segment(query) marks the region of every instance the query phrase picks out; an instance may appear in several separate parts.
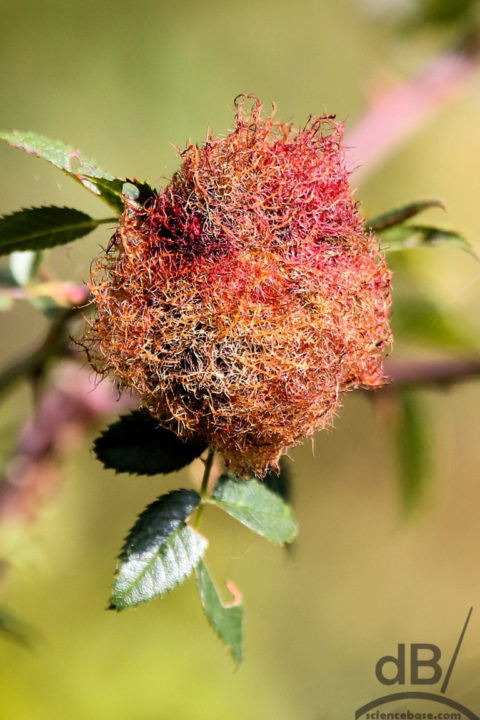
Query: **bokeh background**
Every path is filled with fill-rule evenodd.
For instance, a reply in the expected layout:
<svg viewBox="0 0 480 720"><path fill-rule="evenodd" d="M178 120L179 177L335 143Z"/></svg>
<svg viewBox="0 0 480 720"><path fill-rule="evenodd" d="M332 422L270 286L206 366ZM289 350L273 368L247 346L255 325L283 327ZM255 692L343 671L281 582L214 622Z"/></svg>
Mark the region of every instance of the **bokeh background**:
<svg viewBox="0 0 480 720"><path fill-rule="evenodd" d="M294 501L302 532L290 553L271 546L213 510L205 514L204 532L212 538L208 561L218 581L232 578L242 590L246 606L246 660L237 672L203 619L192 580L163 599L120 615L104 612L111 575L122 538L143 506L160 494L171 480L122 477L103 470L90 451L93 435L63 461L63 481L32 523L8 526L0 535L9 568L2 585L2 603L33 628L31 650L0 636L0 717L10 720L160 720L167 718L345 720L363 703L384 693L373 672L378 657L393 652L399 642L436 642L449 660L469 606L476 608L448 693L480 714L480 501L479 384L472 381L441 391L419 391L418 398L424 407L425 441L431 460L428 485L415 512L406 519L402 509L398 464L388 405L379 410L364 393L349 394L334 429L293 452ZM456 42L465 25L449 23L448 7L473 3L438 3L440 21L418 29L398 19L416 3L347 0L212 0L175 2L112 0L2 0L0 28L0 126L33 130L78 146L116 174L162 184L177 167L177 146L204 139L207 125L220 134L230 129L232 100L240 92L254 92L267 104L275 100L280 117L302 124L310 113L333 112L352 129L377 94L395 83L404 83ZM449 212L431 211L425 219L462 230L480 251L480 70L357 186L356 195L368 216L412 200L439 197ZM406 315L393 352L396 359L471 352L480 346L480 264L456 249L416 250L395 259L395 302L424 297L448 318L448 333L437 316ZM105 212L101 204L47 164L0 146L0 213L23 206L47 204L71 205L99 217ZM8 361L43 338L47 322L27 303L1 315L1 360ZM47 262L61 278L83 281L88 277L90 261L109 237L104 228L78 243L51 251ZM0 423L0 450L7 464L15 433L32 408L30 389L20 386L3 401ZM178 486L198 482L198 466L173 478Z"/></svg>

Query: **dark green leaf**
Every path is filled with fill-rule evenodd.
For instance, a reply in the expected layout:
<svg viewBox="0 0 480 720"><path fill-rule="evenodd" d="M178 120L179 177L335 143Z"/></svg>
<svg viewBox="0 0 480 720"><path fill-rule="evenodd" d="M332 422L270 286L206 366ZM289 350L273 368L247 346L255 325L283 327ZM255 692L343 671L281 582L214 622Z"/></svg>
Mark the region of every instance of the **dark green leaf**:
<svg viewBox="0 0 480 720"><path fill-rule="evenodd" d="M222 642L230 649L234 661L238 666L243 658L243 609L241 597L238 591L232 583L228 583L227 586L234 596L234 601L230 604L223 604L217 592L212 580L204 563L200 561L196 569L197 586L204 610L209 623Z"/></svg>
<svg viewBox="0 0 480 720"><path fill-rule="evenodd" d="M83 176L83 184L94 193L98 195L112 207L116 209L119 213L123 212L126 203L142 206L146 200L154 195L154 190L147 183L138 181L126 181L122 179L108 179Z"/></svg>
<svg viewBox="0 0 480 720"><path fill-rule="evenodd" d="M421 212L434 207L445 209L443 203L438 200L429 200L411 203L404 206L382 214L366 222L367 226L376 232L384 230L400 224L413 217Z"/></svg>
<svg viewBox="0 0 480 720"><path fill-rule="evenodd" d="M97 220L82 212L71 208L63 207L48 206L35 208L23 209L0 218L0 254L8 254L15 251L38 250L68 243L89 233L102 223L115 222L115 218L101 220Z"/></svg>
<svg viewBox="0 0 480 720"><path fill-rule="evenodd" d="M172 432L159 426L157 421L145 410L136 410L122 417L110 426L95 440L94 449L98 459L108 468L121 472L149 475L164 474L176 471L189 464L206 449L206 443L199 440L183 440Z"/></svg>
<svg viewBox="0 0 480 720"><path fill-rule="evenodd" d="M438 30L439 29L452 28L458 32L461 27L470 32L475 29L475 12L478 12L478 0L456 0L453 2L450 0L418 0L415 4L411 6L405 2L407 10L407 16L401 28L406 32L417 31L425 28Z"/></svg>
<svg viewBox="0 0 480 720"><path fill-rule="evenodd" d="M422 247L426 247L440 245L444 245L461 248L475 257L477 257L471 245L468 240L458 233L433 227L414 225L400 225L378 233L382 243L382 247L384 251L398 251Z"/></svg>
<svg viewBox="0 0 480 720"><path fill-rule="evenodd" d="M173 491L161 497L145 509L129 533L119 557L120 565L116 575L110 600L112 609L121 610L147 601L168 591L188 577L204 554L207 543L206 539L190 527L185 522L189 515L199 506L200 496L196 491L183 489Z"/></svg>
<svg viewBox="0 0 480 720"><path fill-rule="evenodd" d="M271 469L264 477L259 479L266 487L286 502L290 502L292 493L292 483L291 474L285 458L280 459L280 472L278 473Z"/></svg>
<svg viewBox="0 0 480 720"><path fill-rule="evenodd" d="M292 510L279 496L270 490L258 480L244 480L232 474L224 474L219 478L212 495L208 500L219 507L255 532L276 543L283 543L292 541L297 533L297 527Z"/></svg>
<svg viewBox="0 0 480 720"><path fill-rule="evenodd" d="M135 202L139 205L144 205L146 201L155 195L155 191L148 183L136 180L128 180L123 183L122 190L122 197L127 198L131 201Z"/></svg>
<svg viewBox="0 0 480 720"><path fill-rule="evenodd" d="M98 178L84 175L80 180L85 187L104 201L120 215L124 209L124 203L122 199L122 195L123 179Z"/></svg>
<svg viewBox="0 0 480 720"><path fill-rule="evenodd" d="M406 513L411 513L418 505L423 496L424 490L430 474L430 455L428 449L429 441L427 429L429 425L428 419L425 414L425 410L420 401L419 394L409 390L403 390L400 395L399 417L396 436L398 455L400 488L403 506Z"/></svg>

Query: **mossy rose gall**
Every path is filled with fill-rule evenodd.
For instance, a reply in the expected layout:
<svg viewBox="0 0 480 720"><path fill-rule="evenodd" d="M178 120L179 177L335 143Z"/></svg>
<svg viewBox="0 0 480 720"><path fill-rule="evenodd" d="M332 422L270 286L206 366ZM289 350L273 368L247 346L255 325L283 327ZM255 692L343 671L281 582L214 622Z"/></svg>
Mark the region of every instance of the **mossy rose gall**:
<svg viewBox="0 0 480 720"><path fill-rule="evenodd" d="M208 136L203 145L189 145L181 155L181 165L169 184L139 207L128 203L106 252L96 262L89 285L97 311L85 338L95 369L113 375L120 388L134 388L154 417L183 437L201 437L221 453L228 464L243 473L261 472L277 464L282 452L331 422L344 391L360 386L373 387L383 382L382 361L391 340L389 321L391 275L380 253L377 238L366 229L350 190L342 149L343 128L332 116L312 118L299 130L265 115L258 99L241 97L236 104L234 129L224 137Z"/></svg>

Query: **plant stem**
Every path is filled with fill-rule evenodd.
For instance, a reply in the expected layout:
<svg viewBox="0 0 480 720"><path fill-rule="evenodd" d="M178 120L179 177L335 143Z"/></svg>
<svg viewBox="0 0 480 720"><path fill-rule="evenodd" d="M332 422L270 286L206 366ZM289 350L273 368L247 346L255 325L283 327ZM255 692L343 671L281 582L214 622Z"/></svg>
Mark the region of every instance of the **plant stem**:
<svg viewBox="0 0 480 720"><path fill-rule="evenodd" d="M200 491L200 495L203 502L203 498L204 499L207 493L208 485L209 480L213 462L214 454L214 450L211 446L208 450L208 454L205 461L205 465ZM198 509L194 523L194 527L198 529L203 513L204 506L202 502Z"/></svg>

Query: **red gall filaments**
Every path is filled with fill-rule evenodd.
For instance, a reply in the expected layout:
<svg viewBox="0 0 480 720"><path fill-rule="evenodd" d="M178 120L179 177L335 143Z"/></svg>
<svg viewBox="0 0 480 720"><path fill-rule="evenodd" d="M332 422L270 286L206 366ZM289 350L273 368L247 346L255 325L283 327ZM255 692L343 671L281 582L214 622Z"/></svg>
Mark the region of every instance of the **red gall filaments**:
<svg viewBox="0 0 480 720"><path fill-rule="evenodd" d="M263 114L259 99L249 96L236 100L234 129L225 137L208 137L203 146L189 145L181 155L182 164L168 185L140 208L128 205L107 250L97 261L89 284L97 312L85 338L96 369L114 375L120 388L135 388L144 404L160 423L184 437L201 436L220 452L229 466L244 473L261 473L276 463L283 452L331 422L344 391L360 386L375 387L383 382L382 361L391 339L389 321L391 275L378 248L378 240L365 227L351 194L342 149L343 126L330 116L311 118L300 131ZM245 104L247 97L253 102L249 110Z"/></svg>

